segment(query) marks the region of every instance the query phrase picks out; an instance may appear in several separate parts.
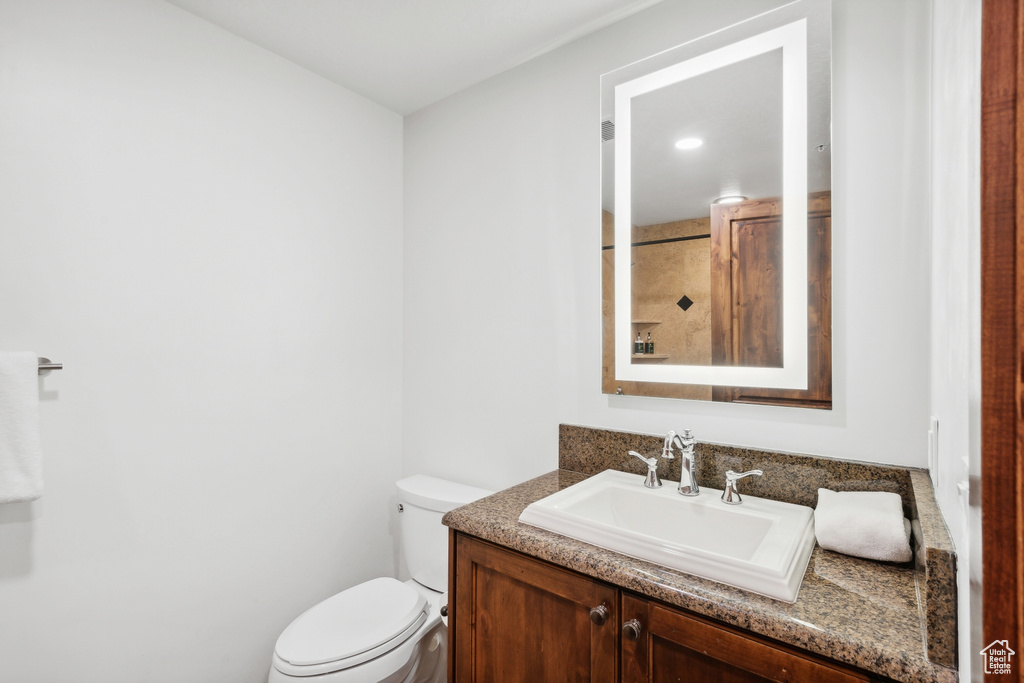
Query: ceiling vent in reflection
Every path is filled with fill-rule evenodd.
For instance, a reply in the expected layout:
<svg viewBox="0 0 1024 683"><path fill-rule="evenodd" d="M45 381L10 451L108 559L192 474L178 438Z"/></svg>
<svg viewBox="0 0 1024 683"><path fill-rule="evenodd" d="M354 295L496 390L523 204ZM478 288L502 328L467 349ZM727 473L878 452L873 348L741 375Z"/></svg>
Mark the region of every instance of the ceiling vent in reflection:
<svg viewBox="0 0 1024 683"><path fill-rule="evenodd" d="M613 122L609 120L602 121L602 142L606 142L614 139L614 129L615 127Z"/></svg>

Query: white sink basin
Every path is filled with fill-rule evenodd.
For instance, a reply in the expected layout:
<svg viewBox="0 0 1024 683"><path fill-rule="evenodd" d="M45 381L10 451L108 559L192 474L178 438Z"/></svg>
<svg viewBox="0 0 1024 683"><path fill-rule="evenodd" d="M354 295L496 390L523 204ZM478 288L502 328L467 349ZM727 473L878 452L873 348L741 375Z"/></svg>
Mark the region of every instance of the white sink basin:
<svg viewBox="0 0 1024 683"><path fill-rule="evenodd" d="M738 505L728 505L720 500L721 490L701 488L700 496L687 497L677 494L675 482L665 481L662 488L650 489L643 487L644 476L608 470L527 506L519 521L627 555L788 602L795 602L815 541L812 508L748 496Z"/></svg>

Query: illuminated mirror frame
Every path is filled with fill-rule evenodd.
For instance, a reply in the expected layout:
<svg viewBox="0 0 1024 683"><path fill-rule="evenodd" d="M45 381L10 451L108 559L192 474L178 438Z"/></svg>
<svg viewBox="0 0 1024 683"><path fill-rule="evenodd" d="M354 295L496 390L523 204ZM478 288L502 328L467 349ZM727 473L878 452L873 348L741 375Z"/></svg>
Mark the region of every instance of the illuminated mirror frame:
<svg viewBox="0 0 1024 683"><path fill-rule="evenodd" d="M614 105L616 126L614 180L615 204L614 229L615 309L614 330L615 380L650 382L757 387L805 390L808 384L807 341L807 20L801 19L615 86ZM631 107L633 98L777 49L782 49L783 150L783 368L710 365L648 365L631 363L632 315L631 268L632 214L631 189Z"/></svg>

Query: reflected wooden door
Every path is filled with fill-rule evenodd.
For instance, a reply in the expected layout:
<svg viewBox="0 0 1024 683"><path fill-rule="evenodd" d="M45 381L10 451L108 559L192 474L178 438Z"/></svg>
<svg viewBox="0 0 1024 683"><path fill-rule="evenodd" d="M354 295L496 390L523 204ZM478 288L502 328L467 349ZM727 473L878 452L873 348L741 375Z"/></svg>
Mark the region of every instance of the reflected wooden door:
<svg viewBox="0 0 1024 683"><path fill-rule="evenodd" d="M712 364L717 365L782 367L782 214L780 201L772 199L712 206L711 236ZM804 391L715 386L712 400L830 409L832 394L831 371L831 223L830 194L824 193L812 196L808 209L808 389Z"/></svg>

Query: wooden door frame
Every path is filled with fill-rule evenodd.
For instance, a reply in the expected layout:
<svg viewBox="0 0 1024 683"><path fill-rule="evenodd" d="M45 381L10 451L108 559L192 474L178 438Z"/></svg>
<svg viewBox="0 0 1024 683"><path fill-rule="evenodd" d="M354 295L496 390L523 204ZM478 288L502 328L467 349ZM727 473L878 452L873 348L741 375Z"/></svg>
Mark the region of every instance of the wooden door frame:
<svg viewBox="0 0 1024 683"><path fill-rule="evenodd" d="M1022 84L1022 26L1024 11L1016 0L982 0L981 169L981 356L982 386L981 439L982 573L982 645L1005 638L1016 651L1012 676L985 676L993 680L1021 682L1024 648L1020 637L1024 613L1024 594L1022 590L1024 563L1024 512L1022 496L1024 422L1022 418L1022 322L1024 318L1024 293L1021 286L1024 261L1024 88Z"/></svg>

